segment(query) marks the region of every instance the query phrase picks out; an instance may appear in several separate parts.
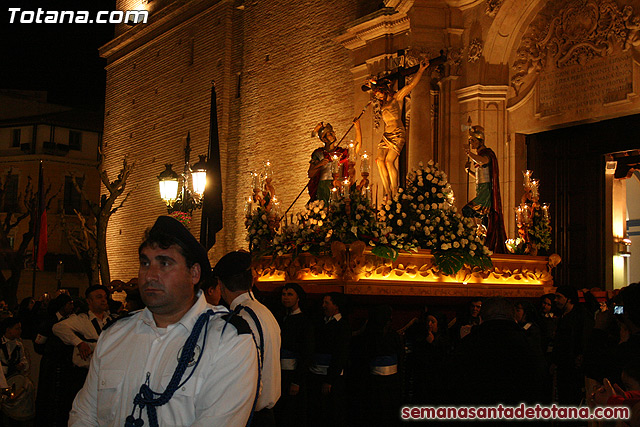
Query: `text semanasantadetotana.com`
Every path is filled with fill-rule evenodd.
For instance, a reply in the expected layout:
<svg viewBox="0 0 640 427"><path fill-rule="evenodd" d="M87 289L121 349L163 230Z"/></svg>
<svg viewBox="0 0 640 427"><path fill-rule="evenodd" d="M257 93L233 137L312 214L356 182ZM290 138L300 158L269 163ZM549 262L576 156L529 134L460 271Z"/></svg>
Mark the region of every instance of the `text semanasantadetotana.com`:
<svg viewBox="0 0 640 427"><path fill-rule="evenodd" d="M626 407L598 407L594 408L584 407L569 407L553 405L549 406L542 406L538 404L534 406L528 406L521 404L515 407L501 405L493 406L463 407L465 406L455 407L446 406L438 407L416 406L406 406L401 409L401 419L406 420L430 419L439 420L480 420L487 419L510 420L603 420L626 419L630 418L630 410Z"/></svg>

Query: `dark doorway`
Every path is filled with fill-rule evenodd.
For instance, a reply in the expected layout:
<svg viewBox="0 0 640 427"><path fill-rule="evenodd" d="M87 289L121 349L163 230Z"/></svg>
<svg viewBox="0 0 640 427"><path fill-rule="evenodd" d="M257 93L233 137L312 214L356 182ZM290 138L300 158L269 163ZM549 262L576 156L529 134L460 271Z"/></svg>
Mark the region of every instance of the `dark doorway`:
<svg viewBox="0 0 640 427"><path fill-rule="evenodd" d="M578 288L605 287L605 154L640 148L640 114L535 134L526 136L527 152L527 166L540 181L541 202L551 203L550 211L552 216L553 242L550 253L558 253L562 258L562 263L554 270L554 285L570 285Z"/></svg>

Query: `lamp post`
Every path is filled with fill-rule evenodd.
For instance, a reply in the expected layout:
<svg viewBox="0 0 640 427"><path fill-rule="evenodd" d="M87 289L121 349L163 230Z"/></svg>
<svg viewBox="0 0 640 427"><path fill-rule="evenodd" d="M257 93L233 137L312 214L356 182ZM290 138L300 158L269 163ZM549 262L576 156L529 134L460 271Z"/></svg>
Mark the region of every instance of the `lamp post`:
<svg viewBox="0 0 640 427"><path fill-rule="evenodd" d="M189 161L191 151L190 140L190 133L188 133L184 151L185 159L183 173L180 175L173 171L172 164L165 164L165 170L158 177L161 198L165 201L168 213L182 212L191 215L194 209L202 208L203 196L206 185L206 156L200 154L199 159L191 168ZM189 185L189 178L192 182L192 189Z"/></svg>
<svg viewBox="0 0 640 427"><path fill-rule="evenodd" d="M194 164L191 168L191 175L192 179L193 191L199 198L203 197L206 186L207 180L207 174L206 155L199 155L199 161Z"/></svg>
<svg viewBox="0 0 640 427"><path fill-rule="evenodd" d="M173 205L177 198L178 189L179 185L179 175L172 170L172 164L165 164L165 169L158 177L161 197L165 202L168 208Z"/></svg>

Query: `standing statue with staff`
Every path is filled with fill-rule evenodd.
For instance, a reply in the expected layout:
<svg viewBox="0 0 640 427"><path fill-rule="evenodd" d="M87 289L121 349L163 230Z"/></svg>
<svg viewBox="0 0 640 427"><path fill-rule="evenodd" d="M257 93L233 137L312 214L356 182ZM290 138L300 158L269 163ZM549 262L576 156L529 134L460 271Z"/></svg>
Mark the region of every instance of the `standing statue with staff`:
<svg viewBox="0 0 640 427"><path fill-rule="evenodd" d="M469 141L470 147L465 145L464 149L469 159L465 166L465 171L476 179L476 197L463 207L462 212L465 217L480 218L486 227L485 246L495 253L506 253L505 243L506 239L499 184L499 172L497 158L493 150L485 146L485 135L483 126L471 126L469 130ZM475 153L470 150L475 149Z"/></svg>
<svg viewBox="0 0 640 427"><path fill-rule="evenodd" d="M310 165L308 171L309 182L308 184L310 201L319 200L323 200L326 204L329 200L333 177L332 178L331 163L335 155L341 166L342 177L346 179L349 175L349 153L347 148L340 147L335 131L330 123L319 122L312 132L311 136L317 136L324 145L314 150L311 156ZM356 133L353 149L357 155L359 153L362 141L362 137L359 116L353 122Z"/></svg>
<svg viewBox="0 0 640 427"><path fill-rule="evenodd" d="M404 99L418 84L424 72L429 66L429 61L425 60L421 64L412 81L397 92L393 90L391 81L387 79L376 80L372 79L362 86L363 91L371 91L374 97L380 104L379 113L384 123L384 132L381 140L378 145L376 161L382 182L385 198L391 198L397 193L399 184L399 173L397 163L398 158L406 142L406 130L402 118L402 103Z"/></svg>
<svg viewBox="0 0 640 427"><path fill-rule="evenodd" d="M327 176L332 176L330 164L334 155L338 157L338 161L347 165L349 164L349 160L348 149L339 147L344 139L355 126L356 134L353 146L355 155L359 153L362 141L362 135L359 120L371 103L371 101L369 101L352 123L340 140L337 140L335 132L329 123L319 122L311 133L312 138L317 135L324 145L324 146L313 151L308 172L309 181L290 205L280 219L284 218L304 192L308 187L310 198L309 203L319 199L328 202L331 189L331 182ZM343 168L343 176L349 177L349 169Z"/></svg>

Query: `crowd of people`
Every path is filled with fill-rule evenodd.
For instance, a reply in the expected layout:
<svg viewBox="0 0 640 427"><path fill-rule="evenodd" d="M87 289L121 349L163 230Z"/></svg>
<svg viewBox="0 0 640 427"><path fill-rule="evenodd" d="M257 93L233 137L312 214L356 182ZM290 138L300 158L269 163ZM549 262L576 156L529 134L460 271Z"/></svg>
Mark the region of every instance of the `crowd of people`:
<svg viewBox="0 0 640 427"><path fill-rule="evenodd" d="M10 310L5 301L0 301L0 361L3 368L0 372L0 397L2 401L2 417L0 425L12 426L33 425L39 426L66 425L73 400L84 383L91 356L102 328L128 311L142 308L140 294L134 289L127 296L127 304L122 304L110 298L110 293L106 287L97 285L87 288L84 298L72 298L66 290L59 290L53 296L46 293L35 299L31 297L24 298L14 310Z"/></svg>
<svg viewBox="0 0 640 427"><path fill-rule="evenodd" d="M228 253L212 269L205 250L184 226L171 217L160 217L145 235L139 250L138 290L128 295L126 305L113 301L106 286L89 286L83 299L74 299L62 291L54 298L26 299L12 312L0 300L0 364L0 393L2 397L3 426L113 425L140 426L180 425L275 426L399 425L401 405L505 405L558 403L565 406L627 406L633 410L627 425L640 426L640 283L632 284L607 301L599 301L588 291L564 286L536 300L513 301L503 298L472 298L457 314L428 307L403 326L394 321L394 309L388 305L369 305L366 320L350 316L346 295L334 292L311 298L297 282L283 285L279 299L263 300L255 289L250 254L242 251Z"/></svg>

